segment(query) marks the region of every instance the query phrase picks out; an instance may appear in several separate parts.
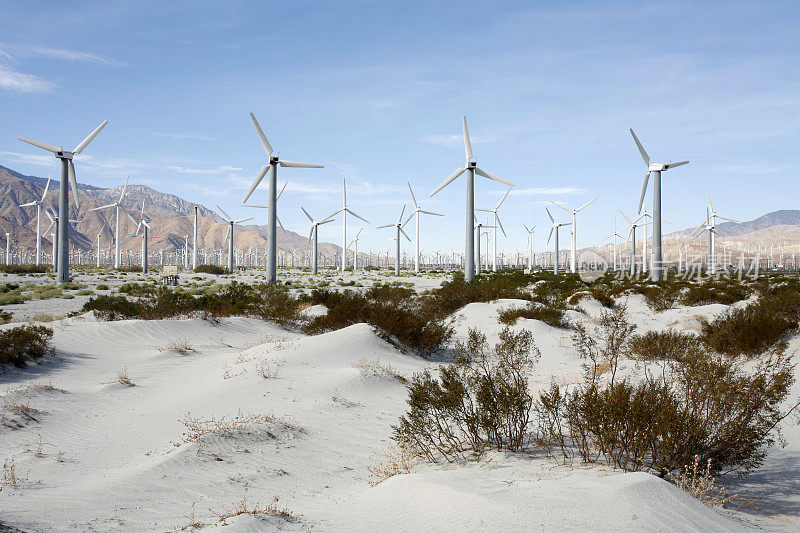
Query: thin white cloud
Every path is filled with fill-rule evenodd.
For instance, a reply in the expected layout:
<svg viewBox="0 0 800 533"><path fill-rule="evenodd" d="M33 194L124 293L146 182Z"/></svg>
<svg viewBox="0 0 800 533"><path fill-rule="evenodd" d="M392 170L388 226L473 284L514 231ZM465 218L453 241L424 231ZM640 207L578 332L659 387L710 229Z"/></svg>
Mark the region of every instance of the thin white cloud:
<svg viewBox="0 0 800 533"><path fill-rule="evenodd" d="M26 154L13 152L1 151L0 156L12 158L16 162L39 166L49 166L53 165L55 160L53 156L51 155Z"/></svg>
<svg viewBox="0 0 800 533"><path fill-rule="evenodd" d="M51 91L56 85L32 74L28 74L16 71L6 65L0 64L0 88L14 92L25 93L41 93Z"/></svg>
<svg viewBox="0 0 800 533"><path fill-rule="evenodd" d="M454 134L450 135L438 134L436 135L430 135L424 138L423 141L430 144L451 148L463 148L464 144L463 136ZM470 140L472 145L498 142L500 140L495 137L478 136L476 137L470 136Z"/></svg>
<svg viewBox="0 0 800 533"><path fill-rule="evenodd" d="M713 167L713 171L717 173L732 174L769 174L789 171L792 167L785 165L772 165L764 163L752 163L750 164L740 164L720 165Z"/></svg>
<svg viewBox="0 0 800 533"><path fill-rule="evenodd" d="M215 168L208 169L194 168L190 168L178 166L167 166L168 169L184 174L203 175L211 175L225 173L227 172L244 171L244 168L228 166L222 166Z"/></svg>
<svg viewBox="0 0 800 533"><path fill-rule="evenodd" d="M549 188L546 187L542 188L513 188L510 195L525 195L529 196L536 195L565 195L584 194L589 193L587 189L572 187L551 187Z"/></svg>
<svg viewBox="0 0 800 533"><path fill-rule="evenodd" d="M65 59L71 61L75 61L99 63L109 65L121 65L122 63L116 60L107 58L84 52L62 49L58 49L42 47L34 47L26 50L27 53L59 59Z"/></svg>
<svg viewBox="0 0 800 533"><path fill-rule="evenodd" d="M204 195L220 197L226 197L229 195L229 191L226 189L205 186L190 182L182 184L182 188L186 190L190 190L198 192Z"/></svg>

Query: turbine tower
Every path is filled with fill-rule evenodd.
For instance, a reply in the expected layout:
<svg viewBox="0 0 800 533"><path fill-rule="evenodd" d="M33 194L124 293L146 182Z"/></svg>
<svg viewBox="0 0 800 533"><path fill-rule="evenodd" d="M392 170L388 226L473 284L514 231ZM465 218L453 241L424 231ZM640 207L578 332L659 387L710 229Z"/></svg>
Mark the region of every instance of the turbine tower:
<svg viewBox="0 0 800 533"><path fill-rule="evenodd" d="M562 226L568 226L573 224L571 223L559 223L555 221L550 212L548 208L545 209L550 219L552 224L550 232L547 243L549 243L555 233L555 239L554 274L557 275L559 274L559 229Z"/></svg>
<svg viewBox="0 0 800 533"><path fill-rule="evenodd" d="M536 226L533 226L529 229L524 222L523 225L527 233L528 237L528 249L529 253L528 262L528 270L532 270L534 261L534 244L535 230Z"/></svg>
<svg viewBox="0 0 800 533"><path fill-rule="evenodd" d="M36 232L37 236L36 241L36 265L40 265L41 261L41 208L48 192L51 180L51 175L48 179L41 199L19 205L19 208L37 206L36 217L37 217Z"/></svg>
<svg viewBox="0 0 800 533"><path fill-rule="evenodd" d="M145 200L143 198L140 214L140 220L137 222L126 210L125 213L132 222L137 225L137 229L135 235L138 235L140 230L143 228L142 237L142 255L141 262L142 272L146 274L148 271L148 235L150 227L145 218L144 211Z"/></svg>
<svg viewBox="0 0 800 533"><path fill-rule="evenodd" d="M400 276L400 249L401 251L400 242L400 235L402 234L410 243L411 240L402 228L403 224L402 219L406 206L403 205L401 212L396 222L394 223L378 226L377 229L392 227L396 227L396 234L395 238L396 244L396 251L395 272L396 276Z"/></svg>
<svg viewBox="0 0 800 533"><path fill-rule="evenodd" d="M309 236L309 240L312 244L312 274L315 275L318 273L318 227L323 224L325 224L334 221L329 217L320 221L315 221L305 209L301 205L301 209L310 221L311 221L312 225Z"/></svg>
<svg viewBox="0 0 800 533"><path fill-rule="evenodd" d="M10 251L11 235L6 228L1 224L0 227L5 235L6 243L5 262L6 266L11 264L10 256L11 252Z"/></svg>
<svg viewBox="0 0 800 533"><path fill-rule="evenodd" d="M646 225L650 224L646 219L646 214L639 215L636 219L632 220L619 209L620 214L624 217L629 224L625 229L629 230L629 234L632 242L630 262L630 272L632 276L636 276L636 227L644 227L646 230ZM643 264L646 260L645 257L647 254L647 241L645 237L643 240ZM640 220L644 220L644 222L639 222Z"/></svg>
<svg viewBox="0 0 800 533"><path fill-rule="evenodd" d="M121 203L122 203L126 190L129 179L129 176L128 176L122 189L119 199L114 203L94 208L90 211L97 211L111 208L115 208L116 215L115 236L115 253L114 268L117 269L120 267L120 240L119 227Z"/></svg>
<svg viewBox="0 0 800 533"><path fill-rule="evenodd" d="M465 166L457 169L436 188L430 193L431 197L453 181L466 171L467 177L465 237L465 254L464 258L465 280L470 281L474 278L475 272L474 254L475 250L474 235L474 177L475 173L481 176L513 187L514 184L498 177L477 167L477 163L474 159L469 136L466 117L462 114L462 125L465 149L466 161Z"/></svg>
<svg viewBox="0 0 800 533"><path fill-rule="evenodd" d="M234 244L233 240L234 234L234 225L237 224L248 221L253 220L254 217L250 217L245 219L235 220L229 215L217 204L217 207L224 217L229 226L226 236L226 240L228 244L228 271L233 274L234 260ZM273 208L270 212L275 213L274 204L272 202ZM270 216L270 220L274 219Z"/></svg>
<svg viewBox="0 0 800 533"><path fill-rule="evenodd" d="M409 190L411 194L415 209L410 214L408 218L403 225L403 227L409 222L412 217L416 217L416 227L415 252L414 256L415 272L419 274L420 264L420 215L425 214L437 216L443 216L445 215L424 210L417 203L413 190L410 185L410 183L408 183Z"/></svg>
<svg viewBox="0 0 800 533"><path fill-rule="evenodd" d="M512 187L510 187L494 209L478 208L475 210L485 212L492 213L494 218L493 243L493 256L492 269L495 273L497 270L497 227L499 226L504 236L507 236L505 231L499 218L498 211L500 207L510 192Z"/></svg>
<svg viewBox="0 0 800 533"><path fill-rule="evenodd" d="M343 214L342 250L342 257L341 268L343 273L347 267L347 215L348 213L356 217L369 224L369 221L368 221L354 212L347 206L346 183L345 179L343 177L343 207L329 215L326 219L330 219L339 213Z"/></svg>
<svg viewBox="0 0 800 533"><path fill-rule="evenodd" d="M576 260L577 246L577 236L576 238L577 230L576 217L577 213L598 199L600 197L595 197L595 198L583 205L577 209L571 209L557 202L551 200L551 203L563 209L572 214L572 226L571 247L570 270L573 274L577 272Z"/></svg>
<svg viewBox="0 0 800 533"><path fill-rule="evenodd" d="M629 130L648 169L644 179L640 199L638 212L642 212L641 211L651 171L654 175L653 198L653 246L652 271L651 275L653 281L661 281L663 277L662 252L661 209L661 173L671 168L683 165L688 164L689 160L673 163L660 164L658 163L651 163L650 158L632 129Z"/></svg>
<svg viewBox="0 0 800 533"><path fill-rule="evenodd" d="M273 149L252 112L250 115L264 149L268 157L268 163L263 165L242 202L246 202L267 173L269 173L268 214L267 251L266 265L267 277L267 283L273 284L277 282L277 199L277 166L285 167L306 168L323 168L323 165L283 160L273 153ZM231 228L231 250L233 237Z"/></svg>
<svg viewBox="0 0 800 533"><path fill-rule="evenodd" d="M62 167L61 172L59 206L59 217L64 220L69 220L69 196L67 182L69 182L77 209L80 208L77 183L73 160L73 156L81 153L106 125L108 121L104 121L72 151L65 151L63 148L21 137L17 139L51 152L61 161ZM63 224L59 226L59 237L58 241L60 249L58 255L58 260L56 270L58 283L69 283L69 237L68 224Z"/></svg>
<svg viewBox="0 0 800 533"><path fill-rule="evenodd" d="M354 250L353 272L355 273L357 270L357 261L358 243L360 234L364 228L360 228L353 240L348 247L352 246Z"/></svg>
<svg viewBox="0 0 800 533"><path fill-rule="evenodd" d="M199 206L194 205L194 218L193 239L192 262L192 268L194 271L197 267L197 254L198 250L197 246L198 242L198 212Z"/></svg>

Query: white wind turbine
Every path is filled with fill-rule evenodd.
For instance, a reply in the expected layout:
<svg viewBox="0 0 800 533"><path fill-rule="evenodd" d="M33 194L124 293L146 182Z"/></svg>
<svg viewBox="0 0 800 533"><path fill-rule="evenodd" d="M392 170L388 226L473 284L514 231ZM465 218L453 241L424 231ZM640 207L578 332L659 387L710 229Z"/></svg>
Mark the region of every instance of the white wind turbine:
<svg viewBox="0 0 800 533"><path fill-rule="evenodd" d="M11 255L10 247L11 241L11 235L9 231L1 224L0 227L5 235L6 242L5 263L7 266L11 264L11 259L10 261Z"/></svg>
<svg viewBox="0 0 800 533"><path fill-rule="evenodd" d="M457 169L436 188L430 193L431 197L457 178L466 171L467 177L465 232L465 254L464 258L465 276L465 281L471 281L475 276L474 250L475 246L474 239L474 177L475 173L484 177L513 187L514 184L498 177L477 167L477 163L474 159L469 136L466 118L462 114L462 125L466 159L465 167Z"/></svg>
<svg viewBox="0 0 800 533"><path fill-rule="evenodd" d="M268 158L268 163L263 165L242 202L246 202L267 173L269 173L268 214L267 249L266 267L267 273L267 282L273 284L277 282L277 166L285 167L306 168L323 168L323 165L283 160L273 153L273 149L262 130L254 115L249 113Z"/></svg>
<svg viewBox="0 0 800 533"><path fill-rule="evenodd" d="M21 137L17 139L51 152L62 162L60 186L59 207L59 216L65 220L69 220L69 195L67 182L69 182L77 209L80 208L77 183L73 160L73 156L81 153L106 125L108 121L104 121L72 151L65 151L63 148ZM68 224L64 224L59 227L59 247L58 260L56 266L57 282L66 284L69 280L69 237Z"/></svg>
<svg viewBox="0 0 800 533"><path fill-rule="evenodd" d="M329 217L320 221L315 221L305 209L301 205L301 209L310 221L312 224L309 236L309 240L312 244L312 274L315 275L318 273L318 230L319 226L334 221Z"/></svg>
<svg viewBox="0 0 800 533"><path fill-rule="evenodd" d="M576 209L571 209L557 202L551 200L551 203L571 213L572 215L572 227L571 245L570 266L570 270L573 274L577 272L576 258L577 250L577 228L576 217L577 213L598 199L600 197L595 197L595 198Z"/></svg>
<svg viewBox="0 0 800 533"><path fill-rule="evenodd" d="M343 215L342 250L342 263L341 268L344 273L347 267L347 215L348 213L356 217L369 224L367 220L357 214L350 209L347 204L346 183L345 179L343 177L343 207L329 215L326 219L331 218L340 213Z"/></svg>
<svg viewBox="0 0 800 533"><path fill-rule="evenodd" d="M244 218L246 219L235 220L229 215L217 204L217 209L221 212L229 226L226 235L225 241L228 245L228 271L233 274L234 262L234 225L237 224L248 221L253 220L254 217ZM272 213L274 213L276 209L272 209Z"/></svg>
<svg viewBox="0 0 800 533"><path fill-rule="evenodd" d="M48 235L51 229L55 228L55 233L50 235L53 237L53 264L54 268L57 268L61 251L60 243L59 239L61 234L59 221L60 217L52 208L53 207L45 204L45 215L51 220L51 224L43 234ZM80 221L73 219L69 219L68 223L76 223ZM67 223L67 233L69 228Z"/></svg>
<svg viewBox="0 0 800 533"><path fill-rule="evenodd" d="M663 164L651 163L650 158L632 129L629 130L634 140L648 170L645 176L641 193L638 212L642 212L641 211L651 171L654 176L653 199L653 260L652 277L653 281L661 281L663 277L662 250L661 211L661 173L671 168L687 164L690 162L685 161Z"/></svg>
<svg viewBox="0 0 800 533"><path fill-rule="evenodd" d="M40 200L36 200L20 205L19 208L36 206L37 209L36 218L37 216L36 231L37 236L36 241L36 265L40 265L41 261L41 208L48 192L51 180L51 176L49 176L44 191Z"/></svg>
<svg viewBox="0 0 800 533"><path fill-rule="evenodd" d="M528 239L528 249L529 253L528 262L528 269L531 270L533 269L534 257L534 244L535 230L536 226L535 225L530 228L529 229L525 223L522 223L527 233Z"/></svg>
<svg viewBox="0 0 800 533"><path fill-rule="evenodd" d="M555 233L555 240L554 273L555 275L559 274L559 230L561 226L568 226L573 224L571 223L562 223L556 222L548 208L545 209L550 219L552 224L547 243L549 243Z"/></svg>
<svg viewBox="0 0 800 533"><path fill-rule="evenodd" d="M125 213L133 223L137 225L137 229L135 235L139 234L140 230L142 230L142 236L141 265L143 273L147 273L149 265L148 258L148 235L150 227L145 217L144 209L145 201L143 198L140 214L140 220L137 222L126 210Z"/></svg>
<svg viewBox="0 0 800 533"><path fill-rule="evenodd" d="M492 270L496 272L497 268L497 231L498 225L504 236L507 236L505 231L499 218L498 211L500 207L510 192L512 187L510 187L494 209L478 208L475 210L485 212L492 213L494 218L493 235L493 249Z"/></svg>
<svg viewBox="0 0 800 533"><path fill-rule="evenodd" d="M732 222L739 222L739 221L720 215L716 212L710 197L709 189L706 189L708 203L706 220L696 229L692 236L695 237L704 229L708 231L709 247L709 257L708 266L709 274L714 275L716 271L715 242L716 238L716 219L719 218Z"/></svg>
<svg viewBox="0 0 800 533"><path fill-rule="evenodd" d="M396 234L395 238L396 244L396 250L395 273L398 277L400 274L400 263L401 257L400 252L401 248L400 243L400 235L402 234L410 243L411 240L402 228L403 224L402 219L406 206L403 205L400 215L395 223L378 226L377 229L387 228L392 227L396 227Z"/></svg>
<svg viewBox="0 0 800 533"><path fill-rule="evenodd" d="M613 270L616 271L618 263L618 247L617 238L625 238L617 232L616 217L614 217L614 230L612 234L604 239L604 241L610 239L613 241Z"/></svg>
<svg viewBox="0 0 800 533"><path fill-rule="evenodd" d="M485 233L487 236L487 257L488 255L488 231L484 232L484 228L490 229L495 227L488 224L484 224L474 217L474 229L477 237L476 242L476 274L479 275L482 269L481 250L481 236ZM488 266L488 256L487 258L487 268Z"/></svg>
<svg viewBox="0 0 800 533"><path fill-rule="evenodd" d="M355 273L357 271L358 243L360 234L364 228L360 228L353 240L348 247L353 247L354 251L353 272Z"/></svg>
<svg viewBox="0 0 800 533"><path fill-rule="evenodd" d="M629 231L631 238L632 245L631 249L630 266L630 272L632 276L636 276L636 228L641 227L646 228L649 223L646 219L646 214L639 215L636 219L632 220L619 209L620 214L624 217L629 224L625 229ZM643 238L643 263L646 263L647 249L647 239ZM643 223L638 221L643 220Z"/></svg>
<svg viewBox="0 0 800 533"><path fill-rule="evenodd" d="M97 211L111 208L115 208L115 214L116 218L114 235L115 239L115 253L114 268L120 268L120 239L119 228L121 204L123 200L129 179L129 176L128 176L122 189L119 199L114 203L94 208L90 211Z"/></svg>
<svg viewBox="0 0 800 533"><path fill-rule="evenodd" d="M407 181L412 198L415 207L403 225L403 227L410 221L412 217L416 217L416 227L415 252L414 256L415 272L419 273L420 265L420 215L425 214L437 216L443 216L445 215L424 210L417 203L413 190Z"/></svg>

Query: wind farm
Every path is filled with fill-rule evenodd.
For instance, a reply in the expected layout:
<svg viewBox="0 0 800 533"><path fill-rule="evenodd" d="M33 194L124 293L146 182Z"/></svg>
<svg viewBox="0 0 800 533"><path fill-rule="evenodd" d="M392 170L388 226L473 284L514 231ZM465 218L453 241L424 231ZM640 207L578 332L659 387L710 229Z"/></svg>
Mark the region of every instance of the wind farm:
<svg viewBox="0 0 800 533"><path fill-rule="evenodd" d="M800 531L800 369L800 209L795 198L800 77L797 70L800 6L754 4L538 4L347 3L125 4L114 0L99 5L8 5L0 52L0 531L721 531Z"/></svg>

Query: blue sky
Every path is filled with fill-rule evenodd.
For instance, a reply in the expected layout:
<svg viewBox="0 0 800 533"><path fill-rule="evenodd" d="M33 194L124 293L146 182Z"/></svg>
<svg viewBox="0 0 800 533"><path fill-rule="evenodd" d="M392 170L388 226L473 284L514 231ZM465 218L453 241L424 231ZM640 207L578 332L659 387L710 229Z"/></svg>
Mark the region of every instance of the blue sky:
<svg viewBox="0 0 800 533"><path fill-rule="evenodd" d="M58 171L56 159L15 139L24 136L71 148L103 120L110 122L77 164L79 181L102 187L116 187L128 173L132 180L212 207L218 203L235 216L253 216L252 210L237 207L266 157L247 114L254 111L274 148L286 159L324 163L325 169L281 169L278 182L290 181L278 209L285 226L301 233L309 231L299 205L321 217L340 206L342 177L347 177L349 206L373 223L364 229L359 249L389 250L391 231L374 229L395 219L404 203L411 203L405 181L410 181L425 207L448 216L424 219L423 250L463 249L464 184L461 178L431 199L426 196L464 160L459 116L466 113L479 166L517 184L500 212L509 237L500 243L505 250L522 250L526 242L522 221L531 222L536 196L537 249L543 249L549 225L543 208L550 199L576 206L600 195L579 217L578 245L589 246L610 234L616 210L635 211L645 168L627 129L634 128L655 162L691 159L691 164L665 173L663 191L665 231L701 223L706 186L719 213L746 221L776 209L797 209L797 168L800 164L800 5L795 2L460 2L297 2L72 2L58 5L2 1L0 45L0 164L37 176ZM500 184L477 179L476 205L492 207L505 191ZM339 222L321 227L320 239L339 242Z"/></svg>

